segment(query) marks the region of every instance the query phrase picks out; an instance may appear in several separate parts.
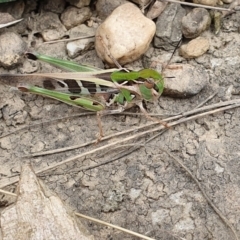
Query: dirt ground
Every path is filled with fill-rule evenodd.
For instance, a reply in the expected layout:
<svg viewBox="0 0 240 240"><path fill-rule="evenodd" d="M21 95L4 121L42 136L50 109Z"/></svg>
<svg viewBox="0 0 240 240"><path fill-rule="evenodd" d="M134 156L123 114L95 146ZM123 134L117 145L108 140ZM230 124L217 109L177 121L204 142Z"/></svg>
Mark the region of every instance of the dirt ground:
<svg viewBox="0 0 240 240"><path fill-rule="evenodd" d="M0 136L12 131L25 127L24 129L0 139L0 184L1 188L11 181L19 172L23 161L30 161L36 171L116 141L120 141L119 144L58 166L41 174L40 177L59 197L76 211L146 235L155 239L235 239L231 231L208 203L196 184L190 176L166 153L162 149L169 151L175 156L180 158L200 183L202 187L211 200L233 226L240 238L240 123L240 109L236 108L178 125L169 129L150 142L141 145L139 149L112 162L94 167L90 167L113 159L123 150L127 150L126 144L139 144L139 140L146 141L153 133L126 142L122 140L138 132L127 133L123 138L115 136L105 141L69 151L43 156L27 158L29 154L82 144L95 140L98 129L96 117L92 115L77 117L70 116L82 113L82 110L39 96L22 94L17 92L10 91L8 87L0 84ZM231 95L231 88L237 93L240 88L240 37L237 31L240 15L236 13L224 19L223 29L217 36L210 32L205 33L211 41L211 47L208 53L197 59L185 62L194 65L201 64L209 74L210 80L206 88L194 97L186 99L175 99L162 96L156 104L147 103L147 108L150 113L167 114L174 114L194 109L199 104L216 92L215 96L206 105L233 99L238 99L240 95ZM102 118L103 123L104 135L117 134L122 131L146 124L146 118L136 115L123 115L106 116ZM139 239L121 232L85 220L85 225L97 239ZM41 53L58 57L66 57L64 48L65 42L48 45L41 45L36 50ZM83 57L79 57L83 62L98 66L102 64L93 49ZM2 207L9 205L14 199L0 194L0 202ZM164 52L159 49L154 49L152 57L160 56ZM48 65L42 64L42 71L52 71ZM9 185L3 189L14 191L15 185ZM141 65L144 58L132 64ZM132 113L139 112L137 108L133 108ZM54 120L58 118L65 118L62 120ZM41 123L32 127L27 126Z"/></svg>

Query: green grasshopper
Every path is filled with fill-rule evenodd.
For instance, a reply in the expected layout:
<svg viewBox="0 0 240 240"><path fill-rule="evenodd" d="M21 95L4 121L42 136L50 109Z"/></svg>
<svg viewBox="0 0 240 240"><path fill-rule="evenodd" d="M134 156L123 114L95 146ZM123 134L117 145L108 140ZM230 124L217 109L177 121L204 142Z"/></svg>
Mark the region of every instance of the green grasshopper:
<svg viewBox="0 0 240 240"><path fill-rule="evenodd" d="M138 71L130 71L115 69L103 70L90 66L78 65L77 63L50 57L44 55L28 53L27 55L30 59L43 61L72 72L64 73L46 73L24 74L0 74L0 80L6 83L15 86L19 91L37 94L55 99L70 105L82 108L91 111L95 111L104 114L111 114L121 112L134 105L138 105L145 115L148 116L142 105L142 100L153 101L159 98L163 91L164 87L163 76L156 71L151 69L145 69ZM27 84L28 80L31 84Z"/></svg>

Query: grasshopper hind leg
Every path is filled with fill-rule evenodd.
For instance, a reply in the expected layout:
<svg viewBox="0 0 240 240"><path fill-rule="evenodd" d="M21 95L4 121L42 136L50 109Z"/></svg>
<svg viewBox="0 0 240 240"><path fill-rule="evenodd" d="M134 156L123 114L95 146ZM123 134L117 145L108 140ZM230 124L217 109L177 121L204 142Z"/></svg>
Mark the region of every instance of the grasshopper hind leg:
<svg viewBox="0 0 240 240"><path fill-rule="evenodd" d="M99 131L97 138L97 139L96 143L100 142L102 138L104 135L103 136L103 131L101 117L102 116L101 112L97 112L96 114L97 120Z"/></svg>

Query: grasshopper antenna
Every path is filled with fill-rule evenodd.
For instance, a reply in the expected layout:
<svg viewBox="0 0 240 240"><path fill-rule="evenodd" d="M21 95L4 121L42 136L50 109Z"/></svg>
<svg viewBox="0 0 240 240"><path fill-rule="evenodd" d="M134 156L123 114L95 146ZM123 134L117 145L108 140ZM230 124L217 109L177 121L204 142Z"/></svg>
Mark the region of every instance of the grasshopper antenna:
<svg viewBox="0 0 240 240"><path fill-rule="evenodd" d="M167 67L170 63L176 51L179 47L182 42L182 39L180 39L180 40L177 44L170 58L164 68L164 69L167 68Z"/></svg>
<svg viewBox="0 0 240 240"><path fill-rule="evenodd" d="M97 36L95 37L99 38L104 48L105 53L108 55L108 56L113 62L120 70L125 70L126 72L126 69L122 67L118 61L114 58L109 50L109 49L103 41L102 37L101 36ZM127 72L129 72L128 70Z"/></svg>

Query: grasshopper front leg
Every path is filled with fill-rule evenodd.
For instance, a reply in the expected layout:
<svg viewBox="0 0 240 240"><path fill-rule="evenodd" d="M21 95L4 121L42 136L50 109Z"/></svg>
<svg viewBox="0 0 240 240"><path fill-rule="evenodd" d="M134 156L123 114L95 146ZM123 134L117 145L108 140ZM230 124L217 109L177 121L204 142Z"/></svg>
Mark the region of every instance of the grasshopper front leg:
<svg viewBox="0 0 240 240"><path fill-rule="evenodd" d="M96 113L98 126L99 130L99 132L98 136L97 141L96 143L100 142L103 136L104 136L103 131L101 117L105 115L116 114L123 112L125 109L124 107L120 106L118 107L120 108L109 110L105 110L99 111Z"/></svg>
<svg viewBox="0 0 240 240"><path fill-rule="evenodd" d="M169 128L169 125L165 122L153 117L151 117L144 107L143 104L142 100L140 103L140 101L135 104L139 107L139 108L142 113L143 113L146 118L154 122L157 122L164 126L165 128Z"/></svg>

